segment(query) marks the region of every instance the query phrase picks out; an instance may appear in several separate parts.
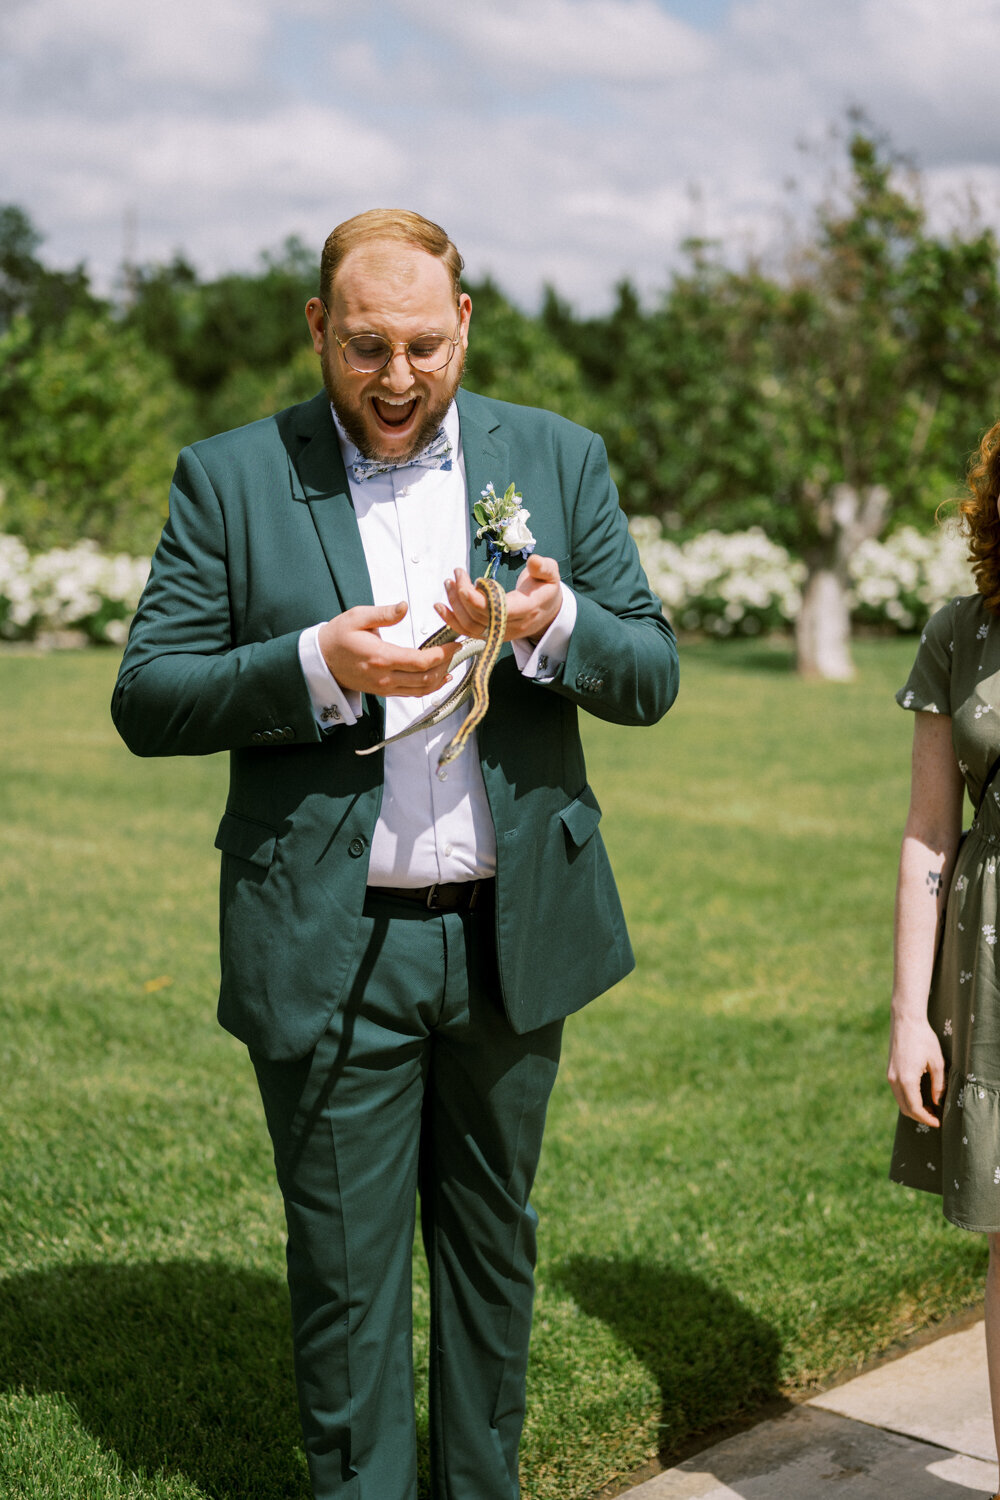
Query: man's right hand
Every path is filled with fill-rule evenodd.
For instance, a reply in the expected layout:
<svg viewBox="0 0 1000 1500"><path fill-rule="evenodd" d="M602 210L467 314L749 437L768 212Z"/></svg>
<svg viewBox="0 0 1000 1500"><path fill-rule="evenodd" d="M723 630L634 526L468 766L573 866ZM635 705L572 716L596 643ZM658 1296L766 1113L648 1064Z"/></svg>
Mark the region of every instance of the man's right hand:
<svg viewBox="0 0 1000 1500"><path fill-rule="evenodd" d="M327 666L342 689L385 696L424 696L434 692L448 680L448 670L459 643L423 649L399 647L383 640L379 634L380 628L395 625L405 617L408 605L401 603L385 606L356 606L332 618L319 629L318 643Z"/></svg>

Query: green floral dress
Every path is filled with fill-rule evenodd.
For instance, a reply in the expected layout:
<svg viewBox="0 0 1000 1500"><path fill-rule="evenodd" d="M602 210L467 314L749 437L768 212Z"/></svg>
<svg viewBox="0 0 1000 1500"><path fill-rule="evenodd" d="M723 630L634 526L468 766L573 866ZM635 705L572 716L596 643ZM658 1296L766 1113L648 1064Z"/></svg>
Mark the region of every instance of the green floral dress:
<svg viewBox="0 0 1000 1500"><path fill-rule="evenodd" d="M891 1180L942 1195L944 1215L958 1226L981 1232L1000 1232L1000 963L997 940L1000 917L1000 778L991 781L985 801L959 851L948 894L944 930L933 973L928 1008L929 1019L940 1040L948 1069L940 1130L899 1117L890 1170ZM979 594L957 598L934 615L925 629L909 679L896 697L903 709L951 715L953 747L973 805L978 803L983 783L1000 749L1000 618L989 613Z"/></svg>

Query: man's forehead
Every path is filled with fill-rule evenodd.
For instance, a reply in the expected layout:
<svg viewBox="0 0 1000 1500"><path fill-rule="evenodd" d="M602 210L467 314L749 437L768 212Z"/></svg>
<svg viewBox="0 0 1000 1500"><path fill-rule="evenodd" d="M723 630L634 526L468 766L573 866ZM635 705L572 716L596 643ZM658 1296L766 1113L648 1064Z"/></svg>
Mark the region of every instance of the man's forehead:
<svg viewBox="0 0 1000 1500"><path fill-rule="evenodd" d="M335 299L343 305L377 309L382 306L394 308L403 303L414 305L424 303L435 305L442 301L450 304L453 300L450 274L442 260L414 246L388 241L367 244L355 248L346 255L335 275L332 290Z"/></svg>

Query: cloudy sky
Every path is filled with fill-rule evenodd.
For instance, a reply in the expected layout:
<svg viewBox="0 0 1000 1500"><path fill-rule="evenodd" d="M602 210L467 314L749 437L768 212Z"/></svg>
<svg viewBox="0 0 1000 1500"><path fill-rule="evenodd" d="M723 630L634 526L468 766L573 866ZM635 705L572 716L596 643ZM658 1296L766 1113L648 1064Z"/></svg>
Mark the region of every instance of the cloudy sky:
<svg viewBox="0 0 1000 1500"><path fill-rule="evenodd" d="M807 202L830 165L818 145L855 105L920 166L935 214L953 213L972 182L986 217L1000 225L1000 0L378 0L33 0L0 0L0 201L22 204L45 237L43 257L56 266L86 261L99 285L108 287L130 242L142 261L165 259L181 248L204 274L250 265L293 232L317 248L333 224L368 206L410 206L445 224L475 277L488 271L529 307L547 279L583 311L604 307L616 280L628 274L645 290L661 286L682 237L697 233L764 250L778 237L792 179Z"/></svg>

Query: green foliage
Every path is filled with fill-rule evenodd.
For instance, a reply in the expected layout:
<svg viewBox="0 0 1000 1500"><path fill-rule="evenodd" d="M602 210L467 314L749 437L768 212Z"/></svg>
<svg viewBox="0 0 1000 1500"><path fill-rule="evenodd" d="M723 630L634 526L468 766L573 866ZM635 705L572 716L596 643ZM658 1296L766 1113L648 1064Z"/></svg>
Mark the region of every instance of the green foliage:
<svg viewBox="0 0 1000 1500"><path fill-rule="evenodd" d="M277 368L266 367L260 370L241 365L231 371L215 393L201 404L203 435L228 430L262 418L291 405L312 398L322 387L322 378L318 359L310 342L302 346L288 362Z"/></svg>
<svg viewBox="0 0 1000 1500"><path fill-rule="evenodd" d="M646 309L629 281L619 283L607 315L582 318L549 286L537 315L516 308L490 279L469 286L474 306L465 382L483 394L558 411L604 434L624 506L632 515L657 515L682 537L712 525L731 532L758 525L801 557L832 547L831 499L838 485L888 490L889 504L868 530L909 522L924 527L938 504L960 488L964 459L1000 408L1000 282L996 236L975 222L946 235L928 225L915 178L904 176L890 150L859 127L846 144L846 170L777 269L726 258L719 246L694 240L656 304ZM0 207L0 393L11 408L0 420L0 471L9 497L0 524L42 544L91 534L106 545L148 546L165 490L165 448L247 422L312 395L322 384L302 313L317 276L313 255L294 237L250 271L203 280L185 258L141 268L130 279L130 303L116 322L89 292L84 271L48 272L37 259L39 237L21 209ZM65 414L75 454L54 440L52 422ZM102 359L108 376L106 399L97 390ZM31 336L15 329L26 317Z"/></svg>
<svg viewBox="0 0 1000 1500"><path fill-rule="evenodd" d="M97 312L102 305L90 292L86 271L82 265L69 272L53 271L43 266L36 255L42 239L24 211L15 205L0 205L0 333L4 332L15 318L25 314L37 325L61 323L74 308Z"/></svg>
<svg viewBox="0 0 1000 1500"><path fill-rule="evenodd" d="M611 1478L778 1393L796 1396L980 1297L986 1245L944 1224L936 1200L891 1186L885 1172L895 1110L884 1080L894 867L907 798L909 719L890 702L913 653L909 643L861 644L855 685L795 682L787 653L758 644L686 650L682 699L662 724L642 732L586 721L588 760L636 949L637 972L569 1022L534 1199L540 1214L540 1261L523 1464L524 1490L536 1500L585 1500ZM307 1493L292 1388L280 1199L252 1071L243 1049L216 1027L216 824L225 796L225 758L135 761L118 742L106 714L115 662L97 653L0 655L2 845L0 1179L5 1248L0 1283L0 1492L26 1500L303 1500ZM417 1370L428 1340L427 1277L416 1258Z"/></svg>
<svg viewBox="0 0 1000 1500"><path fill-rule="evenodd" d="M477 393L516 403L547 408L586 425L593 406L585 390L578 365L541 323L513 306L490 279L467 288L474 304L464 384Z"/></svg>
<svg viewBox="0 0 1000 1500"><path fill-rule="evenodd" d="M185 405L162 361L148 351L135 331L122 328L107 314L78 310L43 335L26 315L19 316L0 338L0 479L4 490L1 529L18 534L34 549L68 544L89 537L109 551L149 552L164 518L167 491L177 444L173 435Z"/></svg>
<svg viewBox="0 0 1000 1500"><path fill-rule="evenodd" d="M310 346L304 314L305 302L315 293L318 276L317 259L293 236L275 253L263 253L257 273L232 273L202 283L190 263L180 256L168 265L142 268L137 274L126 324L138 332L146 346L169 362L176 380L193 393L204 432L218 430L218 415L230 416L234 393L223 393L231 382L246 381L248 393L255 398ZM320 383L315 374L308 394L313 394ZM240 415L238 422L251 420L252 416Z"/></svg>

